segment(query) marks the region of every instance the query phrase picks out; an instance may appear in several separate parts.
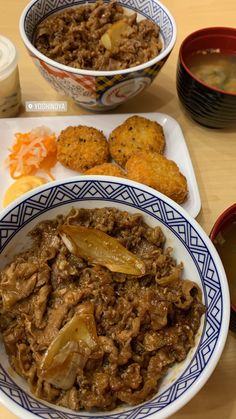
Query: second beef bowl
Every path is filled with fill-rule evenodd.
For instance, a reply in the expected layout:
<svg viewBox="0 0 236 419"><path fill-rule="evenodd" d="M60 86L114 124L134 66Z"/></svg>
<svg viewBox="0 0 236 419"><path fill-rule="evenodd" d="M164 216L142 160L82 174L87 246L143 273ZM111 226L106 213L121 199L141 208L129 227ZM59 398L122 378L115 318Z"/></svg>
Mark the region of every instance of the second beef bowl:
<svg viewBox="0 0 236 419"><path fill-rule="evenodd" d="M34 0L25 7L20 19L20 31L22 39L30 55L42 75L51 85L54 89L71 98L79 105L92 110L102 111L111 109L135 96L151 84L168 58L174 46L176 38L176 27L174 19L166 7L156 0L148 0L144 2L137 0L108 1L86 2L82 0Z"/></svg>
<svg viewBox="0 0 236 419"><path fill-rule="evenodd" d="M213 244L195 220L177 204L157 191L135 182L120 178L100 176L84 176L53 182L26 194L10 205L0 215L1 236L0 249L0 329L1 333L0 370L1 381L0 400L9 409L22 418L79 419L87 417L123 419L140 418L166 418L186 404L201 388L213 372L224 347L229 323L229 294L224 270Z"/></svg>

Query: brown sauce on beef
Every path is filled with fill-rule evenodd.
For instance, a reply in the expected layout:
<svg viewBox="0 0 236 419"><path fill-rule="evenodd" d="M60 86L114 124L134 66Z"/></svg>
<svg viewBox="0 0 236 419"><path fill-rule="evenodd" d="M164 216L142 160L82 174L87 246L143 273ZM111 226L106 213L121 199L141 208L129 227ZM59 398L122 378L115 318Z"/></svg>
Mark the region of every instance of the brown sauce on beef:
<svg viewBox="0 0 236 419"><path fill-rule="evenodd" d="M162 48L162 43L160 37L160 28L150 20L144 19L138 22L136 13L129 15L125 15L123 8L114 1L108 3L99 0L95 4L66 9L47 18L40 23L37 28L34 41L35 47L44 55L53 60L65 65L76 68L89 70L108 71L125 69L139 65L152 59L158 55ZM111 50L106 49L101 40L103 35L111 25L120 20L126 20L129 26L129 33L123 33L117 45Z"/></svg>
<svg viewBox="0 0 236 419"><path fill-rule="evenodd" d="M172 249L166 247L164 235L160 227L151 228L145 224L140 214L132 214L112 208L72 210L67 217L40 223L31 233L34 242L29 250L14 257L13 261L0 274L0 329L11 366L19 374L27 380L33 393L38 397L48 401L74 410L98 408L104 410L111 410L123 403L135 405L149 399L157 393L161 378L172 365L185 359L189 351L195 344L195 337L200 325L201 316L205 312L200 289L194 282L182 278L183 263L177 264L171 253ZM77 370L73 385L68 389L57 388L39 376L40 364L50 344L65 324L70 320L83 304L89 304L95 321L98 344L96 351L88 356L85 365ZM85 260L71 254L65 246L58 232L58 228L62 223L77 224L98 229L117 239L124 246L144 261L147 273L140 277L112 272L101 266L94 266Z"/></svg>

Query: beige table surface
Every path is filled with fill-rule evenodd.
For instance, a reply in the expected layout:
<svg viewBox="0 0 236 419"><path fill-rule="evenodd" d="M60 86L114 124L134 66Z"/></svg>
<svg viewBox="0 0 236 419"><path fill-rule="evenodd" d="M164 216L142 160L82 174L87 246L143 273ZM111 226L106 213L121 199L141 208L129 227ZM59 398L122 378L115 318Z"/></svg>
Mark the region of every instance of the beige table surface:
<svg viewBox="0 0 236 419"><path fill-rule="evenodd" d="M175 76L179 46L184 37L194 30L209 26L227 26L232 27L236 25L236 0L163 0L165 4L171 11L176 20L178 32L176 45L170 57L154 83L144 93L118 108L114 113L159 112L167 113L178 121L182 128L190 152L198 183L201 196L202 208L197 219L208 235L215 220L224 209L236 201L236 132L232 130L213 130L202 127L193 122L184 112L179 103L176 95ZM172 419L236 419L236 334L229 332L225 348L216 369L204 387L188 404L172 417ZM20 14L28 0L0 0L0 33L10 38L18 47L20 54L19 68L23 98L23 105L26 100L64 100L64 97L58 95L44 80L32 63L26 52L19 35L18 24ZM89 113L68 101L68 115L72 115ZM15 419L16 417L0 404L0 419ZM23 108L20 116L39 116L40 114L27 114Z"/></svg>

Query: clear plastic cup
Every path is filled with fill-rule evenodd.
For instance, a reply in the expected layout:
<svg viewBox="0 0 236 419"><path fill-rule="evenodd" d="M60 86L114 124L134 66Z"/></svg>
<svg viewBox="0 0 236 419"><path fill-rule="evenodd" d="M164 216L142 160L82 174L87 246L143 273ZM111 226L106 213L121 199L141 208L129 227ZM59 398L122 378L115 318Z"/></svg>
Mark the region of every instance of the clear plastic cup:
<svg viewBox="0 0 236 419"><path fill-rule="evenodd" d="M18 58L16 49L14 45L10 40L5 37L0 35L0 118L16 116L19 112L21 103L21 92L19 79L18 62Z"/></svg>

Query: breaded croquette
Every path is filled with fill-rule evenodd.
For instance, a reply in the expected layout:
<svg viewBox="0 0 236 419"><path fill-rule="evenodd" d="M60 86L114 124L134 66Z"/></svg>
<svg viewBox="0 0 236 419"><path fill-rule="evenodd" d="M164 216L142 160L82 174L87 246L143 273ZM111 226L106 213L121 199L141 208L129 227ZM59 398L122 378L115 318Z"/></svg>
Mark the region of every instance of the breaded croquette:
<svg viewBox="0 0 236 419"><path fill-rule="evenodd" d="M137 115L130 117L112 131L109 137L109 148L112 158L119 164L124 167L128 159L134 154L140 151L151 151L159 153L163 153L165 145L165 139L162 126L155 121L153 121L141 116Z"/></svg>
<svg viewBox="0 0 236 419"><path fill-rule="evenodd" d="M95 128L79 125L81 126L70 126L63 130L61 132L58 138L57 145L57 157L59 162L69 168L78 171L83 172L94 166L107 162L109 157L109 150L107 141L102 131Z"/></svg>
<svg viewBox="0 0 236 419"><path fill-rule="evenodd" d="M155 152L140 152L131 157L126 164L127 177L138 182L145 184L163 193L178 203L182 203L186 199L188 191L186 178L180 171L176 163Z"/></svg>
<svg viewBox="0 0 236 419"><path fill-rule="evenodd" d="M106 175L111 176L126 177L126 175L124 171L115 164L111 163L103 163L103 164L95 166L88 170L83 173L83 174L88 175Z"/></svg>

